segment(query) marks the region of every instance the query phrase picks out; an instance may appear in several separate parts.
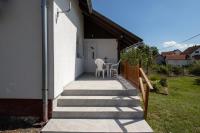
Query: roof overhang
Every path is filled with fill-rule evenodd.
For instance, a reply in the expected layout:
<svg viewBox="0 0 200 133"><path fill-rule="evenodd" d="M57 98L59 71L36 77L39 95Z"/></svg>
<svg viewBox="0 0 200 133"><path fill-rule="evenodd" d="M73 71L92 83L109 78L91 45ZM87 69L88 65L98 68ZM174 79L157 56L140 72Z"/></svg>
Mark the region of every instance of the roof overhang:
<svg viewBox="0 0 200 133"><path fill-rule="evenodd" d="M139 42L143 42L143 39L142 39L119 25L108 18L104 16L98 12L96 11L92 8L92 4L91 0L79 0L80 6L85 16L86 16L91 20L99 25L106 30L112 34L115 34L117 39L121 40L126 43L130 45L129 46Z"/></svg>
<svg viewBox="0 0 200 133"><path fill-rule="evenodd" d="M92 1L90 0L79 0L79 4L80 8L90 14L91 14L93 10L92 5Z"/></svg>
<svg viewBox="0 0 200 133"><path fill-rule="evenodd" d="M90 13L92 13L93 9L92 7L92 3L91 0L87 0L87 4L89 12Z"/></svg>

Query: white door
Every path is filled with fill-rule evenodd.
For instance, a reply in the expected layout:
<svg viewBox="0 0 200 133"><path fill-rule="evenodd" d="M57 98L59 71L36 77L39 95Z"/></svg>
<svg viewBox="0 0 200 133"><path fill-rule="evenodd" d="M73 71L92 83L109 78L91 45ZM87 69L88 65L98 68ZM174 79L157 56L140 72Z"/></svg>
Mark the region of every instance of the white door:
<svg viewBox="0 0 200 133"><path fill-rule="evenodd" d="M95 60L97 55L96 51L97 53L97 45L93 42L89 42L91 43L87 43L86 46L86 55L85 64L85 68L86 72L95 72L96 67L95 62Z"/></svg>

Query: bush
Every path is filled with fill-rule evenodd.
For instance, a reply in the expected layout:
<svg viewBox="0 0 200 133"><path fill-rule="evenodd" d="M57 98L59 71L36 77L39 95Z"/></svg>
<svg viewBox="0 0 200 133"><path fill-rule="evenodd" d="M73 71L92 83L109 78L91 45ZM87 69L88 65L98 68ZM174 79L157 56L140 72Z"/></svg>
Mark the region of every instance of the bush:
<svg viewBox="0 0 200 133"><path fill-rule="evenodd" d="M154 89L153 91L155 91L157 93L168 95L168 87L167 89L168 85L167 78L163 77L161 79L159 75L152 75L154 76L150 76L150 78L152 85Z"/></svg>
<svg viewBox="0 0 200 133"><path fill-rule="evenodd" d="M183 68L178 66L174 66L173 68L172 66L172 71L175 75L179 75L183 73Z"/></svg>
<svg viewBox="0 0 200 133"><path fill-rule="evenodd" d="M195 75L199 76L200 74L200 61L196 61L198 62L194 62L189 68L189 73Z"/></svg>
<svg viewBox="0 0 200 133"><path fill-rule="evenodd" d="M169 74L169 70L168 66L162 65L157 68L157 72L163 74L167 74L168 75Z"/></svg>
<svg viewBox="0 0 200 133"><path fill-rule="evenodd" d="M158 82L162 85L160 86L167 87L168 86L167 79L168 78L160 78L162 79Z"/></svg>
<svg viewBox="0 0 200 133"><path fill-rule="evenodd" d="M160 81L153 81L152 84L153 87L155 92L159 93L160 91L161 93L162 87L159 82Z"/></svg>

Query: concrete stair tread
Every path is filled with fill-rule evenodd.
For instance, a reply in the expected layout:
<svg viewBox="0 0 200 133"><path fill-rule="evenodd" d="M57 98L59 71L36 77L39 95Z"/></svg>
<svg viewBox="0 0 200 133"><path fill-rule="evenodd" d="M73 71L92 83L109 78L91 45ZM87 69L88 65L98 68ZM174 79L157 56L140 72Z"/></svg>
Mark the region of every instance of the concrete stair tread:
<svg viewBox="0 0 200 133"><path fill-rule="evenodd" d="M57 107L53 109L53 112L143 112L143 109L139 106L137 107Z"/></svg>
<svg viewBox="0 0 200 133"><path fill-rule="evenodd" d="M138 90L136 89L127 89L123 90L111 89L102 89L104 90L100 89L67 89L66 91L65 89L61 95L64 96L131 96L135 95L134 96L138 95Z"/></svg>
<svg viewBox="0 0 200 133"><path fill-rule="evenodd" d="M88 80L84 81L75 81L71 83L64 87L64 90L123 90L132 89L136 89L136 88L132 86L128 86L128 84L126 84L128 87L123 86L118 80L98 80L90 81L92 80L87 81Z"/></svg>
<svg viewBox="0 0 200 133"><path fill-rule="evenodd" d="M65 133L69 132L78 133L121 133L127 132L125 133L134 133L139 132L148 133L152 133L153 131L146 121L142 119L51 119L47 124L42 130L41 132L44 133Z"/></svg>
<svg viewBox="0 0 200 133"><path fill-rule="evenodd" d="M52 114L53 118L65 118L82 119L114 119L112 118L121 119L138 118L143 118L143 111L141 107L139 106L135 107L57 107L53 109L53 113Z"/></svg>
<svg viewBox="0 0 200 133"><path fill-rule="evenodd" d="M140 100L140 97L138 96L61 96L57 99L67 99L65 100L70 99L99 99L114 100Z"/></svg>
<svg viewBox="0 0 200 133"><path fill-rule="evenodd" d="M140 104L140 97L138 96L60 96L59 98L58 96L57 106L60 107L77 107L110 107L117 106L121 107L132 106L139 106Z"/></svg>

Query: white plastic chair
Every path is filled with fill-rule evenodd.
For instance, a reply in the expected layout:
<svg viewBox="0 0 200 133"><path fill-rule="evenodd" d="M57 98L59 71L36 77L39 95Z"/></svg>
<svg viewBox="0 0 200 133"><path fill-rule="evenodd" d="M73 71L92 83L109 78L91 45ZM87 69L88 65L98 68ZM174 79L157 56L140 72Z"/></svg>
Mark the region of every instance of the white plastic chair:
<svg viewBox="0 0 200 133"><path fill-rule="evenodd" d="M96 59L95 62L96 66L97 64L95 75L97 77L99 77L101 72L102 72L102 75L104 79L104 75L105 71L104 68L103 68L105 63L104 62L102 59Z"/></svg>
<svg viewBox="0 0 200 133"><path fill-rule="evenodd" d="M110 70L110 77L112 77L112 73L113 71L116 75L117 78L118 76L118 70L120 62L120 59L117 64L112 64ZM113 76L114 76L114 75L113 74Z"/></svg>

